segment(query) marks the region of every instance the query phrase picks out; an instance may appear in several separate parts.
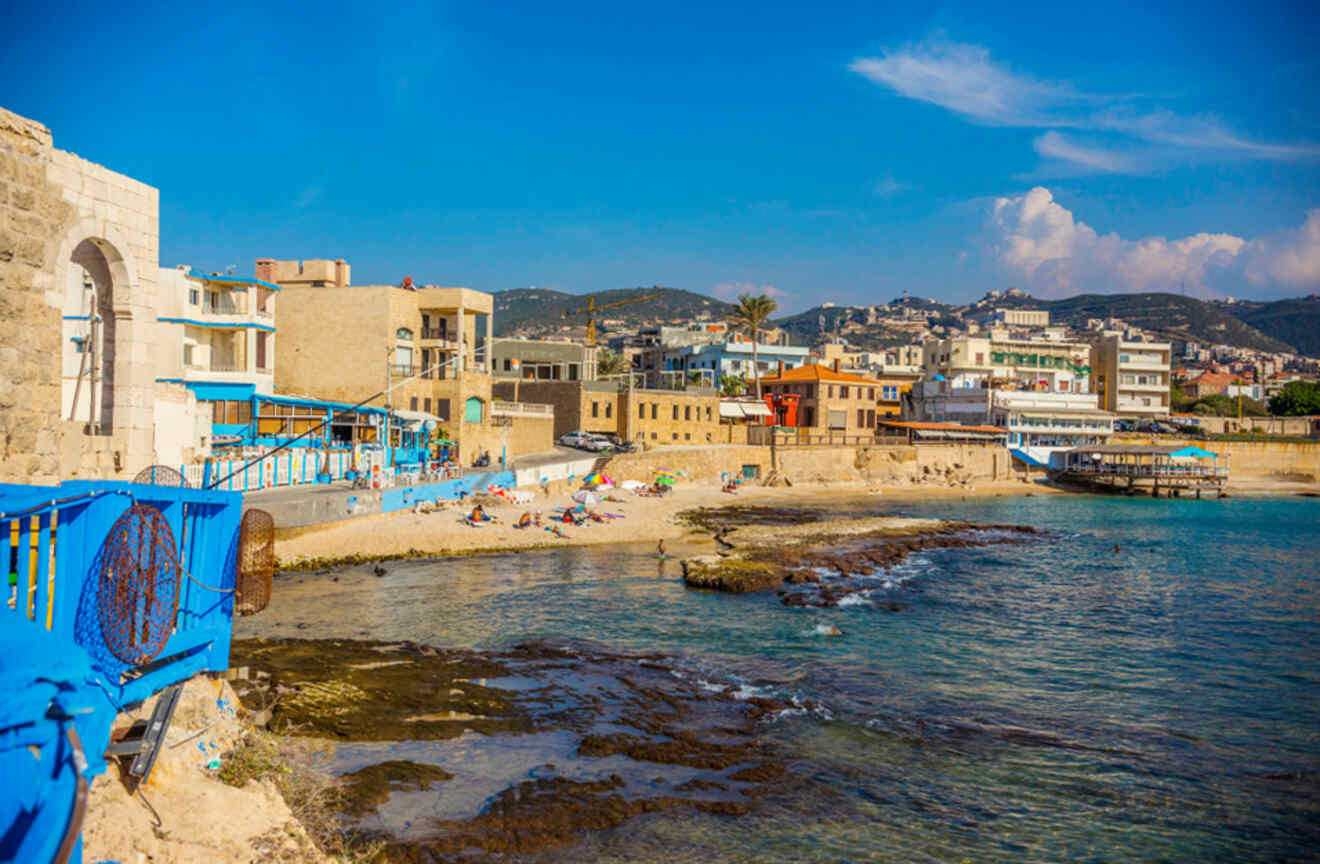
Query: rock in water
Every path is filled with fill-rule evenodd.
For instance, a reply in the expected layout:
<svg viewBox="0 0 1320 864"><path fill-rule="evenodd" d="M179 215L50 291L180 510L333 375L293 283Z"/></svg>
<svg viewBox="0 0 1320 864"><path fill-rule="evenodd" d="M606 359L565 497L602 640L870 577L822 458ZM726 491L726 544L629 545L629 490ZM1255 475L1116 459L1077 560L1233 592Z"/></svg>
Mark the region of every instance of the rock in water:
<svg viewBox="0 0 1320 864"><path fill-rule="evenodd" d="M709 589L733 593L745 593L773 588L783 580L782 568L769 562L743 560L715 555L706 555L685 559L682 563L685 583L688 587Z"/></svg>

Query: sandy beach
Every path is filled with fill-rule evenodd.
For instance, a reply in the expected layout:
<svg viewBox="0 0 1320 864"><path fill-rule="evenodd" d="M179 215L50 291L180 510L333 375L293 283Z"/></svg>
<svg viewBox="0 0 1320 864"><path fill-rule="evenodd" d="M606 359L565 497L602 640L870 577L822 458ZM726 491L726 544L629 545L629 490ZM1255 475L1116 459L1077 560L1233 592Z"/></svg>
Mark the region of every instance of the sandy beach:
<svg viewBox="0 0 1320 864"><path fill-rule="evenodd" d="M424 557L515 549L627 542L655 542L679 538L694 530L676 517L683 511L703 507L791 504L810 499L874 497L879 503L995 495L1055 494L1059 491L1039 484L1006 481L978 483L969 488L941 486L883 488L862 482L786 487L743 487L736 495L723 492L716 484L680 483L664 498L638 497L618 489L611 495L620 501L605 501L593 509L622 516L577 526L548 521L556 507L573 506L567 493L544 496L540 492L530 506L502 502L487 506L487 513L497 521L476 528L463 522L472 505L455 503L431 513L400 512L287 530L277 533L276 554L282 567L325 566L337 559L366 560L401 556ZM542 527L516 528L514 524L522 513L539 511L546 525L561 525L564 536L560 537Z"/></svg>

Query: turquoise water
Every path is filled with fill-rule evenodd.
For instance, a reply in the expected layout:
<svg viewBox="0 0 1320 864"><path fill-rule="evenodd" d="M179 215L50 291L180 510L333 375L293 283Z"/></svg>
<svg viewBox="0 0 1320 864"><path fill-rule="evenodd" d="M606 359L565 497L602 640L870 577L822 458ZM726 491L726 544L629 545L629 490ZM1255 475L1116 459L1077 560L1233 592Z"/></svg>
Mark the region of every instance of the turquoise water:
<svg viewBox="0 0 1320 864"><path fill-rule="evenodd" d="M277 584L276 603L240 628L241 635L398 637L453 646L501 646L536 636L589 640L623 650L669 652L690 676L738 683L794 699L805 707L768 723L765 736L794 757L788 782L752 814L735 820L669 810L593 836L545 860L1236 861L1305 860L1320 856L1320 541L1320 499L1167 500L1042 496L894 505L869 497L824 512L885 512L1034 525L1050 532L1025 544L920 552L875 588L867 602L835 609L784 608L773 595L733 596L685 590L674 562L656 562L651 543L391 565L384 579L347 572L337 584L314 578ZM829 623L843 631L839 637L822 637L816 627Z"/></svg>

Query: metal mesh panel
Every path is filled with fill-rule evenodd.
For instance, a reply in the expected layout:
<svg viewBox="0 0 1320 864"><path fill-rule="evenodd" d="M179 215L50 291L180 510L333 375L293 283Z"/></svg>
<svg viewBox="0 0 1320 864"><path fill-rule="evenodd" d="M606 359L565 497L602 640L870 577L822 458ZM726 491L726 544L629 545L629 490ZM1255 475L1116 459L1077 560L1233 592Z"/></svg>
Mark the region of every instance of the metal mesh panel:
<svg viewBox="0 0 1320 864"><path fill-rule="evenodd" d="M162 465L153 465L144 469L137 474L133 482L140 484L175 487L187 487L187 481L180 472L174 468Z"/></svg>
<svg viewBox="0 0 1320 864"><path fill-rule="evenodd" d="M274 565L274 519L267 511L252 509L245 512L240 525L234 611L242 615L254 614L263 610L269 604L272 588Z"/></svg>
<svg viewBox="0 0 1320 864"><path fill-rule="evenodd" d="M146 504L135 504L121 515L112 527L101 549L97 598L101 629L106 645L114 656L131 665L139 665L155 659L164 648L173 630L179 599L180 569L171 529L159 510Z"/></svg>

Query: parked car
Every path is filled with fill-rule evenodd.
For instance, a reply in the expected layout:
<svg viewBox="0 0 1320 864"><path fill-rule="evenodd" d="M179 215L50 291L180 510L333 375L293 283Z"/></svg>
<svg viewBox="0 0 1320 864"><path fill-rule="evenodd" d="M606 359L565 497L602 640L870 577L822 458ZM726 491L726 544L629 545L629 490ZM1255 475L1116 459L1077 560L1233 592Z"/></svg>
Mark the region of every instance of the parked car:
<svg viewBox="0 0 1320 864"><path fill-rule="evenodd" d="M600 452L610 447L609 441L602 436L578 430L574 432L567 433L559 438L560 445L593 452Z"/></svg>
<svg viewBox="0 0 1320 864"><path fill-rule="evenodd" d="M606 435L605 437L610 444L613 451L623 453L628 453L635 452L637 446L618 435Z"/></svg>

